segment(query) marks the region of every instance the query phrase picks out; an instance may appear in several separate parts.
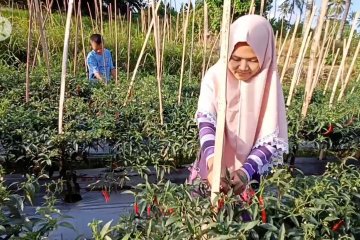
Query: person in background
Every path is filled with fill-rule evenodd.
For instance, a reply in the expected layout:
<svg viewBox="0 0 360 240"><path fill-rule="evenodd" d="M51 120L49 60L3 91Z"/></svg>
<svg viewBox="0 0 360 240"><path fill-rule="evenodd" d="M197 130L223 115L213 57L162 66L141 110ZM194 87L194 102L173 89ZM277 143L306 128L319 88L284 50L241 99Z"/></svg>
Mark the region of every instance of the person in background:
<svg viewBox="0 0 360 240"><path fill-rule="evenodd" d="M231 25L229 39L228 70L226 82L227 86L227 98L225 131L223 148L222 179L226 177L226 172L230 173L230 179L221 182L221 190L226 191L232 188L235 194L242 194L252 180L260 181L261 175L268 171L274 165L281 164L283 153L288 152L288 139L286 113L283 93L277 70L277 61L274 36L270 23L263 17L256 15L248 15L239 18ZM216 126L220 84L224 84L224 76L219 75L222 65L218 62L208 70L202 81L196 117L199 128L201 151L199 159L195 162L190 170L189 183L192 183L198 177L211 186L213 179L213 166Z"/></svg>
<svg viewBox="0 0 360 240"><path fill-rule="evenodd" d="M102 36L99 34L92 34L90 38L90 43L93 50L87 54L87 64L88 68L89 80L93 82L98 82L106 84L110 82L111 76L115 79L116 75L116 70L113 63L111 52L107 49L103 47Z"/></svg>

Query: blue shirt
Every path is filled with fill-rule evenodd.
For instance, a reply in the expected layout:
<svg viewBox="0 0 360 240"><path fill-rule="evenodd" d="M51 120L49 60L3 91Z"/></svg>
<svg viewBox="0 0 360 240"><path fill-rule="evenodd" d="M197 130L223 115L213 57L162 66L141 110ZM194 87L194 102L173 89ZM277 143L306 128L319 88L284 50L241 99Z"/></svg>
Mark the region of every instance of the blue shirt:
<svg viewBox="0 0 360 240"><path fill-rule="evenodd" d="M104 79L105 77L106 82L109 82L111 78L111 70L114 69L114 65L112 59L111 53L108 49L104 49L104 51L101 55L97 53L93 50L88 54L87 58L87 62L89 73L89 79L92 80L96 80L95 73L100 73L100 74ZM105 68L104 65L104 59L105 61Z"/></svg>

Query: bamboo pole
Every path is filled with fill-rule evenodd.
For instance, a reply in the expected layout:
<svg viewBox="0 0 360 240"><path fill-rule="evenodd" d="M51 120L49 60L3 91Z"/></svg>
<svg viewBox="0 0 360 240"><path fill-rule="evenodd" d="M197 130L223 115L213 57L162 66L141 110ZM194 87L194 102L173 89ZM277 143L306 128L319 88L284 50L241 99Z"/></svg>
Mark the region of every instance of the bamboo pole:
<svg viewBox="0 0 360 240"><path fill-rule="evenodd" d="M297 72L296 79L296 86L298 86L300 78L302 72L304 59L307 52L308 48L309 47L312 35L312 32L310 32L307 39L305 46L304 51L300 52L298 56L301 60L300 59L300 63L299 67L300 66Z"/></svg>
<svg viewBox="0 0 360 240"><path fill-rule="evenodd" d="M50 84L51 79L50 74L50 65L49 60L50 62L48 47L46 39L45 26L45 22L43 22L41 11L40 7L39 0L35 0L34 2L35 4L35 13L37 20L40 32L40 36L41 42L43 48L43 52L45 60L46 68L47 66L47 71L48 83Z"/></svg>
<svg viewBox="0 0 360 240"><path fill-rule="evenodd" d="M290 31L289 29L287 32L283 43L278 54L278 62L280 63L281 56L287 41Z"/></svg>
<svg viewBox="0 0 360 240"><path fill-rule="evenodd" d="M175 30L176 28L175 36L175 40L177 43L179 32L179 17L180 13L178 11L176 19L176 23Z"/></svg>
<svg viewBox="0 0 360 240"><path fill-rule="evenodd" d="M316 55L319 50L319 48L323 27L323 25L327 11L328 5L328 0L323 0L322 3L321 11L316 29L311 47L310 54L310 58L305 89L305 93L302 110L302 115L303 119L307 114L307 111L311 100L312 98L311 90L314 79L314 70L316 58ZM311 25L311 23L308 24ZM325 35L324 38L326 37Z"/></svg>
<svg viewBox="0 0 360 240"><path fill-rule="evenodd" d="M178 105L182 104L181 103L181 96L183 81L184 70L185 62L186 41L187 34L188 22L190 7L190 0L188 1L189 5L187 11L185 22L185 25L183 29L183 43L182 60L181 67L180 80L178 96Z"/></svg>
<svg viewBox="0 0 360 240"><path fill-rule="evenodd" d="M86 53L85 40L84 36L84 32L82 18L82 13L80 10L79 14L80 26L81 36L82 46L82 50L84 61L84 66L86 70L87 78L88 78L87 62ZM81 5L81 0L80 3ZM81 10L81 7L80 8Z"/></svg>
<svg viewBox="0 0 360 240"><path fill-rule="evenodd" d="M281 46L283 42L282 41L283 33L284 17L281 19L280 34L279 39L279 43ZM296 32L295 30L295 34L296 36ZM299 18L300 20L300 15Z"/></svg>
<svg viewBox="0 0 360 240"><path fill-rule="evenodd" d="M73 64L74 62L73 71L74 76L76 76L77 64L77 54L78 48L77 46L78 42L79 22L79 14L81 10L80 7L80 2L82 1L79 1L77 12L77 15L76 12L76 2L74 2L74 6L75 22L75 36L74 53L74 59Z"/></svg>
<svg viewBox="0 0 360 240"><path fill-rule="evenodd" d="M320 76L321 73L323 69L325 64L326 58L328 55L330 50L331 42L332 44L332 39L330 39L325 49L325 53L323 55L322 53L322 58L320 62L320 65L318 62L317 69L315 75L315 81L312 83L315 83L315 85L313 84L315 86L312 86L312 93L319 80Z"/></svg>
<svg viewBox="0 0 360 240"><path fill-rule="evenodd" d="M255 3L254 0L251 0L251 3L249 9L249 13L247 14L252 14Z"/></svg>
<svg viewBox="0 0 360 240"><path fill-rule="evenodd" d="M190 57L189 74L189 82L191 81L192 73L193 56L194 42L194 38L195 22L195 5L193 8L192 17L192 21L191 38L191 42Z"/></svg>
<svg viewBox="0 0 360 240"><path fill-rule="evenodd" d="M206 0L204 0L204 31L203 50L203 56L202 73L202 78L204 77L205 73L206 56L207 48L207 44L208 26L208 9L207 5Z"/></svg>
<svg viewBox="0 0 360 240"><path fill-rule="evenodd" d="M324 88L323 94L324 96L326 92L331 78L332 73L338 57L340 50L340 48L338 48L335 55L330 71L327 79L326 84Z"/></svg>
<svg viewBox="0 0 360 240"><path fill-rule="evenodd" d="M156 53L156 66L158 91L159 103L159 108L160 124L163 125L163 109L162 100L161 81L161 63L160 44L159 28L158 23L158 15L156 10L155 9L155 3L153 3L152 6L154 22L154 28L153 26L154 32L155 47Z"/></svg>
<svg viewBox="0 0 360 240"><path fill-rule="evenodd" d="M359 83L360 78L360 74L359 74L356 80L356 83L353 87L350 93L350 95L353 94L354 91L356 86L357 86L358 81Z"/></svg>
<svg viewBox="0 0 360 240"><path fill-rule="evenodd" d="M211 199L213 203L220 189L220 181L222 168L223 148L225 125L226 105L226 101L227 69L228 59L229 37L229 32L231 12L231 0L224 0L223 9L223 13L221 33L221 43L220 58L219 60L222 66L220 76L224 76L224 81L220 81L224 84L220 84L220 96L217 114L217 122L216 126L217 132L215 142L215 151L213 167L213 180L211 188Z"/></svg>
<svg viewBox="0 0 360 240"><path fill-rule="evenodd" d="M218 43L220 37L220 33L216 36L218 37L214 40L216 41L214 42L212 47L211 50L208 60L206 68L206 72L208 70L211 60L213 52Z"/></svg>
<svg viewBox="0 0 360 240"><path fill-rule="evenodd" d="M163 65L164 61L165 44L166 38L166 27L168 23L167 12L167 1L165 1L165 11L164 15L165 17L163 27L163 33L161 53L161 74L163 74L164 70L163 71L164 67L163 69L164 63Z"/></svg>
<svg viewBox="0 0 360 240"><path fill-rule="evenodd" d="M66 79L67 61L68 57L69 39L70 35L71 19L73 7L73 0L69 0L67 15L65 30L64 43L63 53L62 60L61 84L60 89L59 110L58 129L58 133L61 134L63 133L63 113L65 98L65 89Z"/></svg>
<svg viewBox="0 0 360 240"><path fill-rule="evenodd" d="M118 85L118 36L117 19L117 1L114 1L114 21L115 39L115 70L116 68L115 77L115 84Z"/></svg>
<svg viewBox="0 0 360 240"><path fill-rule="evenodd" d="M91 9L88 1L87 4L87 5L90 17L92 29L93 34L96 30L95 29L95 27L92 14Z"/></svg>
<svg viewBox="0 0 360 240"><path fill-rule="evenodd" d="M264 12L265 4L265 0L261 0L260 14L262 16Z"/></svg>
<svg viewBox="0 0 360 240"><path fill-rule="evenodd" d="M95 12L95 18L96 32L100 31L99 30L98 25L99 25L98 21L99 23L99 16L98 1L96 0L94 0Z"/></svg>
<svg viewBox="0 0 360 240"><path fill-rule="evenodd" d="M134 70L132 76L127 93L123 106L126 106L127 103L131 93L134 83L138 68L140 64L142 58L144 54L145 49L151 33L151 31L155 21L155 18L153 17L148 29L144 42L139 56ZM157 12L160 5L160 2L158 2L156 8L156 10Z"/></svg>
<svg viewBox="0 0 360 240"><path fill-rule="evenodd" d="M130 77L130 64L131 42L131 33L132 17L132 13L130 9L128 4L128 15L128 38L127 55L127 82L129 81Z"/></svg>
<svg viewBox="0 0 360 240"><path fill-rule="evenodd" d="M30 99L30 61L31 49L32 35L32 31L33 13L32 15L33 9L33 2L32 0L28 0L29 17L28 32L27 52L26 71L26 82L25 99L26 103L28 103Z"/></svg>
<svg viewBox="0 0 360 240"><path fill-rule="evenodd" d="M287 50L287 55L285 59L284 65L282 71L280 79L282 84L286 72L293 49L296 37L296 33L299 25L300 19L298 16L296 23L295 24L294 30L288 51Z"/></svg>
<svg viewBox="0 0 360 240"><path fill-rule="evenodd" d="M357 25L358 20L360 13L360 12L357 12L355 16L348 40L346 48L340 64L340 67L337 75L335 81L330 99L329 106L332 107L333 105L334 100L338 84L341 76L341 72L343 69L345 65L346 59L350 46L353 35L354 32Z"/></svg>
<svg viewBox="0 0 360 240"><path fill-rule="evenodd" d="M357 60L358 55L360 50L360 41L359 41L356 49L350 66L347 72L346 78L345 79L345 83L341 90L339 95L338 100L339 101L341 100L345 92L347 86L349 82L352 72L353 69Z"/></svg>
<svg viewBox="0 0 360 240"><path fill-rule="evenodd" d="M296 62L290 88L288 97L287 101L287 105L288 107L291 103L291 99L294 92L297 79L298 72L301 66L302 60L303 59L298 57ZM300 53L303 52L306 44L307 37L309 34L310 29L311 27L311 23L313 20L316 10L316 8L314 4L310 18L309 24L307 24L306 29L304 33L303 40L300 49Z"/></svg>

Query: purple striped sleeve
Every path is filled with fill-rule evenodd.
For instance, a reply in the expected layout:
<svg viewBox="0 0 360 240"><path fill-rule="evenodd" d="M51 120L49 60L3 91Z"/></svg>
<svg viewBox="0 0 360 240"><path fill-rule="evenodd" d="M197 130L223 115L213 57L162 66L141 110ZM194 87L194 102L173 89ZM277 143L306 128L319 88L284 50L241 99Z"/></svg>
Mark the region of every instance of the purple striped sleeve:
<svg viewBox="0 0 360 240"><path fill-rule="evenodd" d="M199 133L202 156L207 160L214 155L215 138L216 128L214 124L214 118L212 118L206 114L198 113L197 115L197 119L199 127Z"/></svg>
<svg viewBox="0 0 360 240"><path fill-rule="evenodd" d="M270 163L271 162L271 158L276 151L276 148L275 148L270 145L265 145L257 148L253 149L248 157L246 162L243 166L242 169L246 174L248 178L249 181L252 180L255 175L259 174L259 170L265 165Z"/></svg>

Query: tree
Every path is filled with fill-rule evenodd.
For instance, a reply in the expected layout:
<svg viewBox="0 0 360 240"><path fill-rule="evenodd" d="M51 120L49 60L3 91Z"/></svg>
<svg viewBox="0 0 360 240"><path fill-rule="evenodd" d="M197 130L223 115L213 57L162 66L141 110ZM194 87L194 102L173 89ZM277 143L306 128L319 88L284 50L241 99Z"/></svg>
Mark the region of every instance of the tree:
<svg viewBox="0 0 360 240"><path fill-rule="evenodd" d="M294 13L296 8L300 11L300 15L304 14L303 13L303 7L305 3L304 0L294 0L290 1L285 1L279 6L280 12L283 18L288 15L290 14L289 21L290 22Z"/></svg>
<svg viewBox="0 0 360 240"><path fill-rule="evenodd" d="M208 6L209 18L209 23L212 23L209 27L211 31L216 32L220 30L222 15L223 0L206 0ZM231 10L233 16L233 20L235 20L239 17L243 15L248 14L251 3L251 0L244 0L240 1L236 0L238 1L233 1L233 4ZM198 20L196 21L198 26L202 24L203 20L202 10L203 8L203 0L196 0L196 10L200 13L197 16ZM264 12L263 16L268 15L266 14L271 8L272 4L272 0L266 0L264 6ZM260 13L261 4L261 0L255 0L255 13L258 14Z"/></svg>
<svg viewBox="0 0 360 240"><path fill-rule="evenodd" d="M351 3L351 0L345 0L345 5L344 10L340 24L336 37L336 40L338 40L342 38L344 30L344 27L346 23L346 21L348 17L349 12Z"/></svg>

